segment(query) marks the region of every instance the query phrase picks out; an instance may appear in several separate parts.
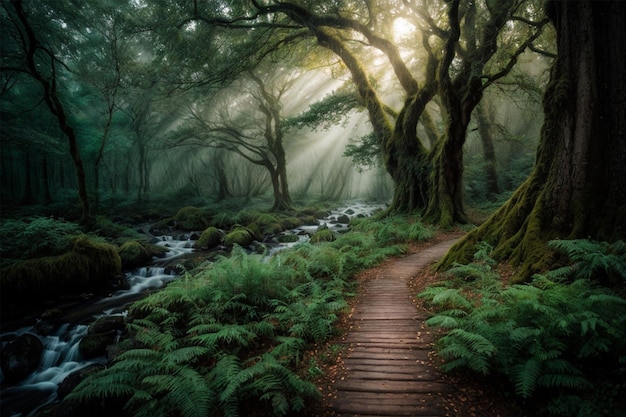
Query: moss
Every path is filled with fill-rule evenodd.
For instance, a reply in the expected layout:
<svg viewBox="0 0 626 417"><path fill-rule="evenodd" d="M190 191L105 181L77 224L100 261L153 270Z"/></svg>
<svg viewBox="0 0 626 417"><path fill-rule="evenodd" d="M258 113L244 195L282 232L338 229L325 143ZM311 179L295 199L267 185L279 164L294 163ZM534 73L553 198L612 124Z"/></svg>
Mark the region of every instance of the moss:
<svg viewBox="0 0 626 417"><path fill-rule="evenodd" d="M311 238L311 243L330 242L334 241L336 239L335 235L331 230L327 229L322 229L315 232Z"/></svg>
<svg viewBox="0 0 626 417"><path fill-rule="evenodd" d="M117 335L116 331L113 330L105 333L99 333L89 334L83 337L79 343L78 349L84 359L91 359L106 355L106 350L108 345L113 344Z"/></svg>
<svg viewBox="0 0 626 417"><path fill-rule="evenodd" d="M2 269L0 280L2 287L2 295L3 305L21 303L31 304L60 295L71 294L78 294L82 292L101 289L110 281L121 274L121 260L115 247L111 245L94 241L83 236L76 239L71 251L58 256L45 257L23 261Z"/></svg>
<svg viewBox="0 0 626 417"><path fill-rule="evenodd" d="M319 223L318 219L315 217L310 215L300 216L301 223L305 225L318 225Z"/></svg>
<svg viewBox="0 0 626 417"><path fill-rule="evenodd" d="M134 268L138 267L145 264L151 260L151 256L148 250L137 241L128 241L121 245L121 246L118 250L119 255L122 263L122 267L127 269Z"/></svg>
<svg viewBox="0 0 626 417"><path fill-rule="evenodd" d="M302 225L303 221L300 219L296 217L285 217L287 218L280 219L280 223L284 228L288 230L296 228Z"/></svg>
<svg viewBox="0 0 626 417"><path fill-rule="evenodd" d="M247 246L254 242L254 233L249 229L243 226L239 226L227 234L224 239L224 244L229 247L230 247L236 244L240 246Z"/></svg>
<svg viewBox="0 0 626 417"><path fill-rule="evenodd" d="M276 223L265 224L262 228L261 232L263 236L271 235L275 235L284 231L285 231L285 227L280 223L278 222L274 222Z"/></svg>
<svg viewBox="0 0 626 417"><path fill-rule="evenodd" d="M296 242L300 239L299 238L297 235L291 234L282 234L277 237L278 242L283 243L291 243Z"/></svg>
<svg viewBox="0 0 626 417"><path fill-rule="evenodd" d="M222 232L215 227L211 226L204 230L200 237L195 244L194 247L199 248L206 248L211 249L217 247L221 243L222 239Z"/></svg>
<svg viewBox="0 0 626 417"><path fill-rule="evenodd" d="M191 206L187 206L180 209L174 217L175 222L177 227L183 230L204 230L209 224L208 219L203 210L199 208Z"/></svg>

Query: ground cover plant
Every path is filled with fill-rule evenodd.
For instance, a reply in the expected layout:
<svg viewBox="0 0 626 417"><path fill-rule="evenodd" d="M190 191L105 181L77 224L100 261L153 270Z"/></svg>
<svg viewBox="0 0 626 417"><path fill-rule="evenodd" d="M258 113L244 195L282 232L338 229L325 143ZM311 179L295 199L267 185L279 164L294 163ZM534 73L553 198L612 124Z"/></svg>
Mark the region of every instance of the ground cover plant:
<svg viewBox="0 0 626 417"><path fill-rule="evenodd" d="M495 262L489 256L491 248L483 243L471 264L457 265L450 270L450 279L441 285L433 286L420 294L438 311L427 321L427 325L442 328L445 332L438 342L438 351L444 362L442 368L446 371L468 370L484 376L505 377L524 408L534 415L559 416L622 416L626 410L623 395L626 389L624 378L626 371L626 300L617 292L602 284L621 279L618 289L623 287L625 276L624 242L612 244L579 240L552 242L550 246L570 256L573 264L536 276L529 284L505 285L496 270Z"/></svg>
<svg viewBox="0 0 626 417"><path fill-rule="evenodd" d="M319 400L319 391L314 384L307 352L315 345L329 340L336 333L335 320L346 309L353 290L351 278L357 271L372 266L390 256L403 254L411 238L432 236L432 231L406 217L395 220L360 220L351 232L340 235L332 242L316 244L304 243L270 257L246 252L236 245L231 254L182 277L162 290L134 304L129 311L128 329L133 347L119 355L108 368L85 379L65 401L77 408L86 407L93 400L107 405L101 409L136 416L236 416L305 414L309 403Z"/></svg>

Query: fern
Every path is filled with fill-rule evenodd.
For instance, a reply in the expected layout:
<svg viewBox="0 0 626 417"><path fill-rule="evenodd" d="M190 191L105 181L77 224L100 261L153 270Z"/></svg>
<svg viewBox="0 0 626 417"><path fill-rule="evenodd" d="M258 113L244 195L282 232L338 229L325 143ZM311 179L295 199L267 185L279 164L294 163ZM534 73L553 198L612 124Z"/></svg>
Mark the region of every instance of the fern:
<svg viewBox="0 0 626 417"><path fill-rule="evenodd" d="M613 243L595 241L584 239L576 240L556 240L548 242L550 247L566 254L574 264L566 271L571 275L579 279L595 279L606 282L614 282L618 284L623 284L626 279L626 243L623 241L617 241Z"/></svg>
<svg viewBox="0 0 626 417"><path fill-rule="evenodd" d="M439 353L445 361L442 368L446 371L467 368L482 375L501 374L509 378L517 395L527 399L534 397L538 389L550 389L557 393L592 391L596 388L590 381L588 369L602 362L615 377L626 371L626 300L606 289L596 286L588 279L589 275L569 282L553 278L564 273L536 275L532 283L504 288L491 268L491 262L484 257L486 250L474 264L455 267L452 272L457 281L429 288L419 295L440 311L427 321L427 325L445 328L448 332L437 341ZM590 265L578 265L578 271L598 271L598 265L603 265L601 270L606 272L606 262L594 262L582 251L574 253L579 261ZM472 276L472 288L467 288L467 276ZM588 249L588 242L574 247ZM461 281L463 289L456 288Z"/></svg>

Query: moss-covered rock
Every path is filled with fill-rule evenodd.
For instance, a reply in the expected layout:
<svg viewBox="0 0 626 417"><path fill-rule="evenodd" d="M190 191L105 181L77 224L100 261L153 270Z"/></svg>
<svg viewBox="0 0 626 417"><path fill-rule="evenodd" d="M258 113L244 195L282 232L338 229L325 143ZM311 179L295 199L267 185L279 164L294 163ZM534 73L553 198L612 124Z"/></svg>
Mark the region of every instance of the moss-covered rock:
<svg viewBox="0 0 626 417"><path fill-rule="evenodd" d="M238 226L226 235L224 239L224 244L229 247L233 246L235 244L242 246L247 246L251 244L254 240L254 234L251 230L247 228L242 226Z"/></svg>
<svg viewBox="0 0 626 417"><path fill-rule="evenodd" d="M0 274L0 280L2 287L2 303L3 309L7 306L18 304L33 304L59 295L76 294L86 291L101 290L109 283L120 277L122 263L115 246L105 243L97 242L82 236L75 240L72 250L59 256L52 256L28 260L13 264L3 269Z"/></svg>
<svg viewBox="0 0 626 417"><path fill-rule="evenodd" d="M326 228L322 229L321 229L314 233L311 237L311 243L330 242L334 241L336 238L335 234L330 230Z"/></svg>
<svg viewBox="0 0 626 417"><path fill-rule="evenodd" d="M350 222L350 217L347 215L343 214L339 216L338 215L337 219L336 219L338 223L347 224L351 223Z"/></svg>
<svg viewBox="0 0 626 417"><path fill-rule="evenodd" d="M304 225L317 225L319 224L319 220L313 216L311 215L305 215L300 217L301 223Z"/></svg>
<svg viewBox="0 0 626 417"><path fill-rule="evenodd" d="M287 218L280 219L280 223L284 228L288 230L296 228L302 225L303 221L300 219L296 217L285 217Z"/></svg>
<svg viewBox="0 0 626 417"><path fill-rule="evenodd" d="M110 315L101 317L89 326L88 330L88 334L107 333L111 331L125 331L125 322L123 317L118 315Z"/></svg>
<svg viewBox="0 0 626 417"><path fill-rule="evenodd" d="M291 234L282 234L276 237L277 241L281 243L291 243L296 242L300 239L297 235Z"/></svg>
<svg viewBox="0 0 626 417"><path fill-rule="evenodd" d="M209 220L202 209L196 207L190 206L181 208L174 217L174 219L177 228L184 230L204 230L209 224Z"/></svg>
<svg viewBox="0 0 626 417"><path fill-rule="evenodd" d="M126 269L136 268L147 263L152 259L149 253L143 245L136 241L128 241L123 244L118 250L119 255L122 263L122 267Z"/></svg>
<svg viewBox="0 0 626 417"><path fill-rule="evenodd" d="M284 231L285 231L285 228L281 223L275 222L273 223L266 224L262 227L261 232L263 236L274 235L275 235Z"/></svg>
<svg viewBox="0 0 626 417"><path fill-rule="evenodd" d="M78 347L81 354L84 359L90 359L107 355L107 346L114 343L117 333L114 329L110 331L105 333L100 333L88 334L81 339Z"/></svg>
<svg viewBox="0 0 626 417"><path fill-rule="evenodd" d="M194 245L195 248L210 249L214 248L221 244L223 235L221 231L215 227L211 226L203 231L199 238Z"/></svg>
<svg viewBox="0 0 626 417"><path fill-rule="evenodd" d="M81 382L90 375L100 371L107 367L103 364L95 363L97 364L92 364L78 370L70 373L59 385L57 391L57 395L59 400L63 399Z"/></svg>
<svg viewBox="0 0 626 417"><path fill-rule="evenodd" d="M0 355L0 366L5 377L9 380L17 381L25 378L33 371L38 368L44 348L43 344L37 336L26 333L19 336L5 345Z"/></svg>

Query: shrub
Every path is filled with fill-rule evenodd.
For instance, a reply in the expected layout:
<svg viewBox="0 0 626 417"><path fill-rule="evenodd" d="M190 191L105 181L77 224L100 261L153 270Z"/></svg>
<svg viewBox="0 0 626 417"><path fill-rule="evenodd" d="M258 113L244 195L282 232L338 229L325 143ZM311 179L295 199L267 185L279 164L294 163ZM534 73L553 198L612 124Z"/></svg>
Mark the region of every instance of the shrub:
<svg viewBox="0 0 626 417"><path fill-rule="evenodd" d="M31 217L24 220L3 219L0 223L0 236L4 236L0 241L0 259L4 260L11 259L25 259L57 255L67 252L72 246L72 238L83 233L77 224L44 217Z"/></svg>
<svg viewBox="0 0 626 417"><path fill-rule="evenodd" d="M546 408L554 415L561 415L562 405L583 404L588 396L594 397L603 394L594 390L593 376L602 368L603 378L619 380L619 375L626 371L626 301L608 289L596 285L587 279L574 274L573 281L564 281L555 274L537 275L531 284L505 287L492 268L493 261L486 257L484 247L473 264L456 266L449 271L452 276L460 277L465 281L471 276L472 288L449 282L445 285L429 288L420 295L441 311L427 321L428 325L444 328L448 332L438 340L438 352L445 361L442 369L449 371L461 368L467 368L482 375L497 374L505 375L511 382L517 395L526 399L536 396L538 389L548 389L553 396ZM587 271L589 267L578 266L577 272ZM588 416L596 415L597 409L589 414L578 414Z"/></svg>

